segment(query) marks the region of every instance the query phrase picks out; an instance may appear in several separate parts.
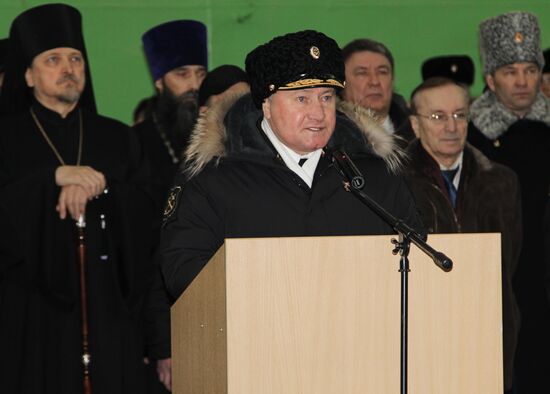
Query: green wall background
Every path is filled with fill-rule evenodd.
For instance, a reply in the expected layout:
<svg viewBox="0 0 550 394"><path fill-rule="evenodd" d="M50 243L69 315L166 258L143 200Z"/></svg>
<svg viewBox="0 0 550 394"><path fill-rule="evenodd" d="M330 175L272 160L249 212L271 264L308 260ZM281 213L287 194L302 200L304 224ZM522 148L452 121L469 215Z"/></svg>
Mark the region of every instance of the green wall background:
<svg viewBox="0 0 550 394"><path fill-rule="evenodd" d="M244 67L244 58L251 49L277 35L309 28L321 31L334 38L342 46L354 38L367 37L384 42L394 54L396 65L396 90L406 97L421 80L420 67L423 60L434 55L455 54L470 54L476 63L476 83L472 91L474 95L480 94L483 85L479 65L477 28L480 21L504 12L519 10L533 12L540 18L543 48L550 46L550 0L348 0L233 0L79 0L66 2L75 6L82 12L85 36L98 108L101 113L130 123L132 110L140 99L153 93L153 87L142 52L141 35L152 26L174 19L197 19L207 24L209 35L209 68L228 63ZM26 9L47 2L28 0L0 0L0 36L7 36L12 19Z"/></svg>

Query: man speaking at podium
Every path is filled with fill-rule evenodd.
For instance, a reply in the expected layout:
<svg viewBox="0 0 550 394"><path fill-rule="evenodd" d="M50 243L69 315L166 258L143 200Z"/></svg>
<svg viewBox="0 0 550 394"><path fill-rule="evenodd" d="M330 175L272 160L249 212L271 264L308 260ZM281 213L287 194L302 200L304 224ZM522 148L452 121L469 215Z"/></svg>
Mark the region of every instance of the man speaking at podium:
<svg viewBox="0 0 550 394"><path fill-rule="evenodd" d="M340 49L334 40L321 33L309 30L277 37L249 53L246 59L246 70L251 84L251 93L240 97L232 97L218 103L201 117L191 137L184 168L171 191L165 211L161 243L162 269L168 291L177 299L227 238L356 235L391 234L393 229L343 187L341 175L332 162L331 149L344 149L364 176L365 184L363 190L391 213L416 229L421 226L410 192L398 174L402 156L394 138L383 130L365 111L350 104L337 102L337 90L344 88L344 65Z"/></svg>

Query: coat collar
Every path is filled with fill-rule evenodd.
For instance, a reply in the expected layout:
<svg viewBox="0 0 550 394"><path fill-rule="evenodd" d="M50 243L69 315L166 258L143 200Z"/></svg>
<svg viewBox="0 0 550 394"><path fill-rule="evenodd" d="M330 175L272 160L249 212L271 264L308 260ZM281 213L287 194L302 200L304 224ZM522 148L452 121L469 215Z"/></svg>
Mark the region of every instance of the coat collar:
<svg viewBox="0 0 550 394"><path fill-rule="evenodd" d="M519 120L520 118L508 109L500 102L492 91L488 90L485 93L473 102L470 108L470 114L472 123L487 137L492 140L496 139L506 132L510 126ZM525 119L543 122L550 126L550 104L543 94L539 92L529 112L525 115Z"/></svg>
<svg viewBox="0 0 550 394"><path fill-rule="evenodd" d="M262 118L262 112L254 106L249 94L237 94L222 99L200 116L190 138L190 143L185 153L184 170L189 178L198 174L208 163L222 159L250 160L265 164L280 165L276 157L276 153L265 135L258 126ZM406 156L402 149L397 146L398 137L389 134L377 123L369 112L361 107L341 100L338 104L336 128L328 146L343 148L351 155L362 154L380 156L392 172L399 172Z"/></svg>
<svg viewBox="0 0 550 394"><path fill-rule="evenodd" d="M444 185L439 165L422 146L418 139L410 143L407 151L410 162L407 168L407 172L416 176L429 178L443 189ZM468 179L478 172L483 172L492 171L496 165L490 160L480 151L467 142L465 143L463 154L461 181L461 185L468 183Z"/></svg>

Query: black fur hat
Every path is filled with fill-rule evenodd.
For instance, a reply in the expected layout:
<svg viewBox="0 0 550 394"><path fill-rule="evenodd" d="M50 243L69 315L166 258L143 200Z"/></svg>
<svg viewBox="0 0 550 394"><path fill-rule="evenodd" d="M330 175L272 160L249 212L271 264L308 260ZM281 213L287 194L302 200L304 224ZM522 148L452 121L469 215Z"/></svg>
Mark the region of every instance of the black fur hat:
<svg viewBox="0 0 550 394"><path fill-rule="evenodd" d="M343 58L338 44L332 39L322 33L310 30L278 36L265 44L261 45L248 54L246 58L246 71L249 77L252 97L256 106L260 108L264 100L272 94L279 90L292 90L325 86L339 88L343 88L345 81L345 72Z"/></svg>
<svg viewBox="0 0 550 394"><path fill-rule="evenodd" d="M207 74L200 86L198 97L199 106L204 106L211 96L221 94L235 84L242 82L248 83L248 77L244 70L234 65L222 65L207 73Z"/></svg>
<svg viewBox="0 0 550 394"><path fill-rule="evenodd" d="M470 86L474 83L474 64L471 58L465 55L455 55L453 56L440 56L427 59L422 65L422 75L423 81L432 77L445 77L451 79L456 82Z"/></svg>

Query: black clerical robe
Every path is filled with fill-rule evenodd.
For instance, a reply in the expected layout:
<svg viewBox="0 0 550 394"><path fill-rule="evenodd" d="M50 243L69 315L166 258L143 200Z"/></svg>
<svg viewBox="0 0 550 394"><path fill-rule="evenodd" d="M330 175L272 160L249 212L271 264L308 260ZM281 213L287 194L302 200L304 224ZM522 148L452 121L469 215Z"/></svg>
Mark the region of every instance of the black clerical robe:
<svg viewBox="0 0 550 394"><path fill-rule="evenodd" d="M2 352L2 364L0 368L0 391L8 393L39 393L72 394L82 392L82 348L75 222L71 218L60 220L56 208L60 187L55 184L55 170L61 163L33 120L29 111L0 120L0 348ZM143 376L141 314L142 299L150 277L148 261L152 202L140 179L144 179L140 144L129 128L120 123L80 108L75 109L65 119L35 102L33 108L44 130L66 164L74 165L77 160L80 137L80 115L82 119L82 165L87 165L105 174L109 192L88 203L86 211L87 275L92 387L95 393L139 393L144 391Z"/></svg>

